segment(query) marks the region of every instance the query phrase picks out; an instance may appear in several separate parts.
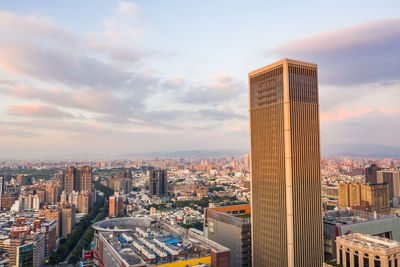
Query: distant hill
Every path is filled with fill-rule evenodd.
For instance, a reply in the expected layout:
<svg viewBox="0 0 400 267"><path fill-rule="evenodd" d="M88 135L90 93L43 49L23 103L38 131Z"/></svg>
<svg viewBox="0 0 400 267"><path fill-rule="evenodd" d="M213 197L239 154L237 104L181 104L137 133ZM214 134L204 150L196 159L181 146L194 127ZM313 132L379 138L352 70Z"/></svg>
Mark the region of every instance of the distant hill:
<svg viewBox="0 0 400 267"><path fill-rule="evenodd" d="M329 156L334 156L369 157L375 157L380 158L391 157L400 158L400 147L382 145L374 144L368 144L346 143L341 143L339 144L330 144L322 145L321 151L322 155Z"/></svg>
<svg viewBox="0 0 400 267"><path fill-rule="evenodd" d="M199 158L203 157L214 158L224 157L237 156L241 156L246 153L249 153L244 151L230 150L211 151L205 150L185 150L183 151L159 151L143 153L132 153L121 155L121 157L132 157L153 158L157 158L155 157L162 158Z"/></svg>

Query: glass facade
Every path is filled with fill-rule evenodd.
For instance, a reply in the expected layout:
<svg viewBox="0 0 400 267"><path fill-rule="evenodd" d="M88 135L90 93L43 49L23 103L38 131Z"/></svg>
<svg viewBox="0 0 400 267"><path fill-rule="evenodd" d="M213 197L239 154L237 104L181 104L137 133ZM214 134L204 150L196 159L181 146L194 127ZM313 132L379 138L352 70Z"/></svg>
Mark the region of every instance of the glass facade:
<svg viewBox="0 0 400 267"><path fill-rule="evenodd" d="M283 60L270 66L253 72L249 74L250 102L251 167L252 179L251 183L252 193L252 230L253 266L322 266L323 258L322 212L321 199L319 126L317 72L317 65L288 60Z"/></svg>

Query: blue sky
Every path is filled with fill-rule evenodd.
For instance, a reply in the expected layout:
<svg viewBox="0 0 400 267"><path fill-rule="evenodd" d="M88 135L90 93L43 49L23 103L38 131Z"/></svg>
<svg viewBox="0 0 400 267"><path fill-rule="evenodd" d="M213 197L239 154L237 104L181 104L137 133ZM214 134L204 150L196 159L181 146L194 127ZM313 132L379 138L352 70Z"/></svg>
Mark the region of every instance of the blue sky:
<svg viewBox="0 0 400 267"><path fill-rule="evenodd" d="M248 149L248 125L247 72L285 57L315 62L319 65L321 117L321 136L323 144L358 142L400 146L397 136L400 129L400 110L397 100L400 96L400 50L397 45L400 38L400 3L396 1L263 1L144 1L51 1L3 1L0 5L0 119L0 158L33 157L78 154L102 154L117 155L126 153L165 150L210 149Z"/></svg>

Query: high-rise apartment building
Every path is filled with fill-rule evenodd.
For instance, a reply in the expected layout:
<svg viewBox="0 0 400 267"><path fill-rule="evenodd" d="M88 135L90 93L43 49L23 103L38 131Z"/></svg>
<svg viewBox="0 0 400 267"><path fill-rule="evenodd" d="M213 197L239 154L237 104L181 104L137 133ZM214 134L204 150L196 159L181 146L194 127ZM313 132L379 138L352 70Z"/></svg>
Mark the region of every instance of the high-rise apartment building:
<svg viewBox="0 0 400 267"><path fill-rule="evenodd" d="M19 202L20 200L22 210L39 210L40 206L41 200L40 196L36 194L34 195L28 194L30 195L25 196L21 194L19 197Z"/></svg>
<svg viewBox="0 0 400 267"><path fill-rule="evenodd" d="M23 266L44 267L45 263L44 248L45 244L43 235L34 233L34 234L18 236L14 237L10 239L10 245L9 256L10 260L9 262L9 266Z"/></svg>
<svg viewBox="0 0 400 267"><path fill-rule="evenodd" d="M321 190L319 117L317 65L288 59L284 59L268 66L249 73L250 103L251 168L252 210L252 261L254 267L265 266L283 267L304 266L311 267L323 265L323 240Z"/></svg>
<svg viewBox="0 0 400 267"><path fill-rule="evenodd" d="M56 234L58 238L61 234L61 214L58 208L59 207L51 206L45 206L40 210L38 212L39 217L45 217L45 219L50 221L55 220L56 222Z"/></svg>
<svg viewBox="0 0 400 267"><path fill-rule="evenodd" d="M31 243L23 244L21 245L16 247L16 261L14 266L34 266L35 262L34 254L35 250L35 246L33 242L29 242Z"/></svg>
<svg viewBox="0 0 400 267"><path fill-rule="evenodd" d="M244 154L244 165L247 170L249 167L250 162L249 158L249 154Z"/></svg>
<svg viewBox="0 0 400 267"><path fill-rule="evenodd" d="M84 166L77 169L78 177L77 182L78 182L77 186L76 191L80 192L84 191L89 192L92 190L92 168L88 166Z"/></svg>
<svg viewBox="0 0 400 267"><path fill-rule="evenodd" d="M17 260L17 253L19 259L20 255L17 251L19 246L23 245L24 244L24 240L23 240L18 237L12 237L14 238L10 238L9 245L9 252L8 250L9 258L9 265L12 266L16 266ZM33 244L32 244L29 250L32 253L29 253L29 258L32 258L32 264L33 262Z"/></svg>
<svg viewBox="0 0 400 267"><path fill-rule="evenodd" d="M44 242L45 246L44 253L45 258L47 259L49 258L51 253L56 249L57 231L57 224L55 220L50 220L52 221L44 221L39 224L37 231L38 233L43 234L44 238Z"/></svg>
<svg viewBox="0 0 400 267"><path fill-rule="evenodd" d="M1 176L0 177L0 208L3 208L2 201L2 197L5 191L5 178Z"/></svg>
<svg viewBox="0 0 400 267"><path fill-rule="evenodd" d="M117 172L116 177L117 179L128 178L132 179L132 171L128 169L126 170L121 170Z"/></svg>
<svg viewBox="0 0 400 267"><path fill-rule="evenodd" d="M370 166L365 168L364 170L365 170L366 183L377 183L377 172L379 169L376 164L371 164Z"/></svg>
<svg viewBox="0 0 400 267"><path fill-rule="evenodd" d="M64 177L64 191L68 194L73 192L74 191L80 192L85 191L90 192L92 189L92 170L89 166L85 166L76 168L73 166L69 166L66 170Z"/></svg>
<svg viewBox="0 0 400 267"><path fill-rule="evenodd" d="M394 197L400 197L400 171L396 169L386 169L384 170L378 170L377 173L377 182L380 183L387 183L389 188L389 197L391 201Z"/></svg>
<svg viewBox="0 0 400 267"><path fill-rule="evenodd" d="M123 197L118 195L114 195L109 197L109 217L116 217L124 215L124 199Z"/></svg>
<svg viewBox="0 0 400 267"><path fill-rule="evenodd" d="M30 175L21 175L17 176L17 181L18 185L22 186L25 185L32 185L33 181L33 177Z"/></svg>
<svg viewBox="0 0 400 267"><path fill-rule="evenodd" d="M361 187L359 183L339 183L338 186L338 190L339 196L338 205L340 209L345 209L356 205L360 205L361 197Z"/></svg>
<svg viewBox="0 0 400 267"><path fill-rule="evenodd" d="M167 195L167 171L158 169L156 170L150 170L149 173L149 186L150 196L157 196L162 197Z"/></svg>
<svg viewBox="0 0 400 267"><path fill-rule="evenodd" d="M372 212L376 212L382 214L388 214L390 211L389 188L388 183L384 183L380 184L361 184L361 210Z"/></svg>
<svg viewBox="0 0 400 267"><path fill-rule="evenodd" d="M78 199L78 203L77 210L81 213L88 213L91 207L91 198L93 197L90 193L86 192L82 192L84 193L79 194Z"/></svg>
<svg viewBox="0 0 400 267"><path fill-rule="evenodd" d="M61 204L61 222L62 220L61 226L62 232L61 230L62 237L66 238L68 234L70 234L73 228L75 227L76 209L75 205L72 204L72 205L67 202L65 202Z"/></svg>
<svg viewBox="0 0 400 267"><path fill-rule="evenodd" d="M389 187L387 183L376 184L368 183L339 183L338 187L339 189L339 201L338 205L340 209L352 208L353 209L371 212L377 211L375 212L384 214L389 213L390 209L389 191Z"/></svg>
<svg viewBox="0 0 400 267"><path fill-rule="evenodd" d="M67 193L72 193L74 190L76 186L76 170L74 166L70 166L66 169L64 177L64 191Z"/></svg>
<svg viewBox="0 0 400 267"><path fill-rule="evenodd" d="M54 174L54 182L57 182L61 184L64 189L64 180L65 174L63 170L58 171L60 172Z"/></svg>
<svg viewBox="0 0 400 267"><path fill-rule="evenodd" d="M3 193L1 197L1 208L4 210L10 210L12 206L17 198L17 194L15 193Z"/></svg>

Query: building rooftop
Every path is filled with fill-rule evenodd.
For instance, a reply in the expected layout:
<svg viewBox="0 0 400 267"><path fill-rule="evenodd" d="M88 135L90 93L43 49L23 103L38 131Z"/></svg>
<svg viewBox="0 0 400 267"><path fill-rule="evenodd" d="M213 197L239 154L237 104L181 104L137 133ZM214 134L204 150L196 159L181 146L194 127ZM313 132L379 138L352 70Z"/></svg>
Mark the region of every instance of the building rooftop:
<svg viewBox="0 0 400 267"><path fill-rule="evenodd" d="M291 59L284 58L284 59L278 61L266 66L260 68L250 72L249 75L249 77L253 77L254 76L262 73L269 70L285 64L301 65L302 66L312 68L317 68L317 64L300 61Z"/></svg>
<svg viewBox="0 0 400 267"><path fill-rule="evenodd" d="M206 208L204 212L205 224L206 228L208 224L208 219L212 219L220 221L233 225L241 226L247 224L251 224L251 204L239 204L241 205L223 206L212 208Z"/></svg>
<svg viewBox="0 0 400 267"><path fill-rule="evenodd" d="M158 265L206 257L210 256L212 251L220 252L229 251L229 249L203 237L193 232L178 226L166 224L149 217L127 217L101 221L93 225L93 227L99 235L102 240L107 242L118 255L130 266L139 265L145 263L148 265Z"/></svg>
<svg viewBox="0 0 400 267"><path fill-rule="evenodd" d="M356 210L336 210L338 211L333 211L325 212L323 219L323 222L327 224L339 225L348 224L358 223L368 221L374 220L391 218L396 217L393 215L379 214L371 212L360 211Z"/></svg>
<svg viewBox="0 0 400 267"><path fill-rule="evenodd" d="M371 235L355 233L355 234L344 235L337 238L337 243L350 245L354 246L354 245L364 249L373 251L378 250L384 251L389 250L393 251L394 249L400 252L400 243L396 241L376 236L371 236Z"/></svg>

